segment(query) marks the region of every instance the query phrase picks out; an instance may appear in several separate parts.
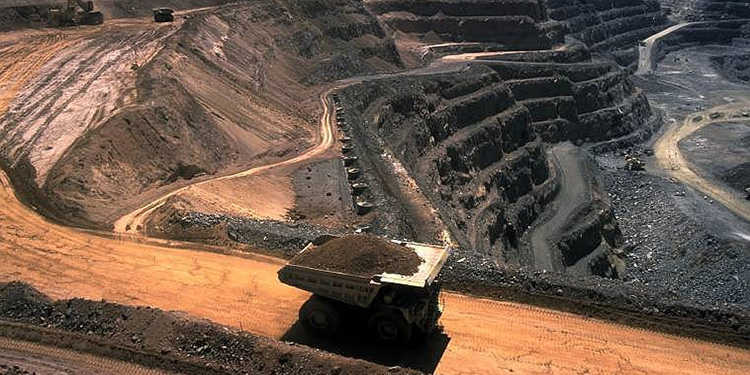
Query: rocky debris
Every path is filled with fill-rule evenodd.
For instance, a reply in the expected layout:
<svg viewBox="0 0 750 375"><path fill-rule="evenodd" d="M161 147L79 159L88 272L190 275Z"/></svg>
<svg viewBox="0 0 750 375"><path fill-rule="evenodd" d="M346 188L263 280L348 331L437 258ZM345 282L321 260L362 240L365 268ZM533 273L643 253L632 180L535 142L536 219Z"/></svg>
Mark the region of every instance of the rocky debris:
<svg viewBox="0 0 750 375"><path fill-rule="evenodd" d="M173 212L162 224L156 223L151 224L160 227L156 234L177 240L196 240L195 235L199 236L207 230L214 229L222 237L238 243L250 245L254 248L263 250L285 258L290 258L297 254L307 243L324 234L336 234L337 230L325 229L310 224L295 222L283 222L271 220L257 220L218 214L208 214L196 212Z"/></svg>
<svg viewBox="0 0 750 375"><path fill-rule="evenodd" d="M645 168L645 164L640 158L636 156L631 154L627 154L625 157L625 169L629 171L643 171Z"/></svg>
<svg viewBox="0 0 750 375"><path fill-rule="evenodd" d="M10 366L3 364L0 363L0 375L36 375L36 372L30 372L23 369L18 366L12 365L14 366Z"/></svg>
<svg viewBox="0 0 750 375"><path fill-rule="evenodd" d="M711 306L750 306L750 255L745 244L732 241L728 237L716 237L717 230L709 228L710 224L698 217L692 217L687 214L696 200L698 205L711 203L699 203L704 200L696 193L680 185L667 182L658 177L645 174L622 171L605 171L604 176L626 244L624 281L629 284L641 285L670 296ZM700 211L706 208L693 208Z"/></svg>
<svg viewBox="0 0 750 375"><path fill-rule="evenodd" d="M386 367L363 361L341 357L303 346L286 344L267 338L212 324L206 321L190 319L147 307L125 306L102 301L98 302L79 299L52 301L24 283L14 282L0 285L0 319L26 324L33 328L40 327L56 330L62 334L69 333L84 335L86 340L78 340L77 350L84 350L96 354L105 347L123 348L130 351L127 360L138 363L142 359L148 365L189 374L321 374L388 374L395 373ZM396 374L416 374L419 372L401 368ZM15 332L4 330L24 338L22 328Z"/></svg>
<svg viewBox="0 0 750 375"><path fill-rule="evenodd" d="M423 261L414 251L403 245L397 244L379 237L368 235L351 235L333 239L321 245L311 248L292 259L292 264L313 268L317 268L337 272L348 273L366 277L370 277L377 274L386 273L399 274L409 276L417 272L420 265Z"/></svg>
<svg viewBox="0 0 750 375"><path fill-rule="evenodd" d="M678 296L653 286L598 277L567 275L543 271L534 271L503 266L472 252L456 249L448 259L439 276L445 289L470 294L534 304L617 322L685 336L697 337L746 347L750 346L750 314L746 307L734 304L706 305L700 300L686 296Z"/></svg>
<svg viewBox="0 0 750 375"><path fill-rule="evenodd" d="M747 192L747 188L750 187L750 162L739 164L720 173L719 175L720 179L726 183L731 187L736 190L742 192Z"/></svg>

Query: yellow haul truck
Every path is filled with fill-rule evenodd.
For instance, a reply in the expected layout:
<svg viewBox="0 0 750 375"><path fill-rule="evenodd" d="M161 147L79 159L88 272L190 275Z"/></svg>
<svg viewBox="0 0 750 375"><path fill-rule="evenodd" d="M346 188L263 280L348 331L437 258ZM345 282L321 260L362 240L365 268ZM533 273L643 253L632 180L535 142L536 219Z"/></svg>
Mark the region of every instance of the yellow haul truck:
<svg viewBox="0 0 750 375"><path fill-rule="evenodd" d="M389 241L417 255L422 261L415 273L408 275L384 272L367 275L360 273L334 271L307 266L318 257L331 257L330 253L316 253L316 247L326 244L309 244L294 258L278 271L279 280L284 283L313 293L313 297L302 306L299 313L300 322L307 330L319 335L330 336L338 334L344 320L357 320L365 323L369 331L376 339L391 343L405 343L416 333L428 334L435 330L441 311L439 304L440 283L436 279L449 254L449 248L425 244ZM359 245L356 240L351 242L352 249Z"/></svg>

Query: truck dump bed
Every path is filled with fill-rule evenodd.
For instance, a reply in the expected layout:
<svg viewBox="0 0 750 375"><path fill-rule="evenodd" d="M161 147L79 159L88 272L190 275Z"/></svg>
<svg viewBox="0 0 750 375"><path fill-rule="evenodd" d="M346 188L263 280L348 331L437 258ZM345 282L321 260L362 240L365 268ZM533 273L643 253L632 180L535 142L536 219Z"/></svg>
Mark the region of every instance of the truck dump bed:
<svg viewBox="0 0 750 375"><path fill-rule="evenodd" d="M360 274L334 271L306 266L297 262L298 258L302 258L304 253L315 251L316 244L308 244L299 255L292 260L278 272L279 278L283 283L329 298L361 307L367 308L376 296L381 286L385 284L396 284L420 288L424 288L432 284L447 259L449 253L448 248L418 243L407 243L392 241L392 243L402 246L418 255L423 261L419 265L417 271L410 275L382 272L373 274L368 277Z"/></svg>

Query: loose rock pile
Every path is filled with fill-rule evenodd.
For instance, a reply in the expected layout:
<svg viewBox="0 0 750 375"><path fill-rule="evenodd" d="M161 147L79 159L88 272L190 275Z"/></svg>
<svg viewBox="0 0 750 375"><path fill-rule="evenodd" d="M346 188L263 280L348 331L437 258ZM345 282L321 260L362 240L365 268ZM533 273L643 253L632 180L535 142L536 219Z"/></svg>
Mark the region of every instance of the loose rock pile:
<svg viewBox="0 0 750 375"><path fill-rule="evenodd" d="M352 274L367 277L382 273L392 273L410 276L418 271L419 265L424 261L414 251L404 246L370 235L352 235L331 240L322 245L308 249L292 260L293 264L302 266Z"/></svg>

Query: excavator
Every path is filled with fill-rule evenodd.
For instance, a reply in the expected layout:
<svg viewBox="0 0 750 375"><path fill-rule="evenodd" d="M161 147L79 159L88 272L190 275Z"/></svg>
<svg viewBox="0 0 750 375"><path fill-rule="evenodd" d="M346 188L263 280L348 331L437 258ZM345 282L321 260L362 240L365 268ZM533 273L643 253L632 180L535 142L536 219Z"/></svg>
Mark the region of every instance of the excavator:
<svg viewBox="0 0 750 375"><path fill-rule="evenodd" d="M103 14L99 11L95 11L93 1L73 0L67 0L67 5L56 7L50 9L50 21L53 26L63 27L67 26L88 25L98 25L104 22Z"/></svg>

